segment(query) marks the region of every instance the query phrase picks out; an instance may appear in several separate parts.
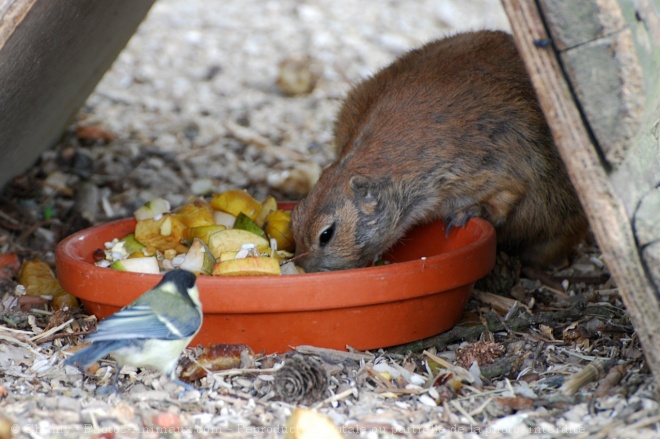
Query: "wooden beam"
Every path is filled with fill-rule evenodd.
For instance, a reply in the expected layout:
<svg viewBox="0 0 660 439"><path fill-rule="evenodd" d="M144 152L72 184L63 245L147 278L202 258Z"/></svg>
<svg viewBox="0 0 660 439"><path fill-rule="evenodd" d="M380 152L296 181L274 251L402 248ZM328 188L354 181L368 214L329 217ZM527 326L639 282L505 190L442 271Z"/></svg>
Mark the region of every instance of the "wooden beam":
<svg viewBox="0 0 660 439"><path fill-rule="evenodd" d="M56 141L134 32L155 0L113 0L103 1L57 0L0 0L0 115L0 188L13 176L18 174L34 163L40 153Z"/></svg>
<svg viewBox="0 0 660 439"><path fill-rule="evenodd" d="M526 65L541 105L552 131L555 141L585 210L596 239L629 313L630 318L639 336L649 366L660 389L660 335L660 305L657 292L642 264L629 219L621 201L614 190L576 104L552 44L547 44L550 40L536 2L528 0L501 0L510 21L516 43Z"/></svg>

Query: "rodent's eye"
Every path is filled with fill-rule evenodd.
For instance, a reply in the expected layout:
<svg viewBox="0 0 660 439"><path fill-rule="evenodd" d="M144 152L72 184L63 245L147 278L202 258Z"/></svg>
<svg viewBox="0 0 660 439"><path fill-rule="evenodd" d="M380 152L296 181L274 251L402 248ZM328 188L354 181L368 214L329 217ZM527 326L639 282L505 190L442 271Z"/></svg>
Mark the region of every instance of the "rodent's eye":
<svg viewBox="0 0 660 439"><path fill-rule="evenodd" d="M322 231L319 237L319 243L320 247L323 247L329 243L332 238L334 234L335 226L334 222L331 226Z"/></svg>

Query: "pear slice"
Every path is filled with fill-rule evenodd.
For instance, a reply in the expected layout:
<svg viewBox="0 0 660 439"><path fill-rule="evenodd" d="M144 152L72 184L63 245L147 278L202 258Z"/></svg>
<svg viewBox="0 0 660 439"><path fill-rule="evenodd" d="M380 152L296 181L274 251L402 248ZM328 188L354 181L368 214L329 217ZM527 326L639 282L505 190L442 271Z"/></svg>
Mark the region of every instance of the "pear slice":
<svg viewBox="0 0 660 439"><path fill-rule="evenodd" d="M131 254L136 252L146 247L136 239L134 233L130 233L119 240L124 243L124 248L127 254Z"/></svg>
<svg viewBox="0 0 660 439"><path fill-rule="evenodd" d="M212 274L216 261L209 248L202 240L195 238L182 263L181 263L180 268L190 271L196 274L204 273L208 275Z"/></svg>
<svg viewBox="0 0 660 439"><path fill-rule="evenodd" d="M263 229L256 224L256 222L251 219L246 215L241 212L236 218L234 226L235 229L239 229L248 231L260 236L265 237L265 233Z"/></svg>

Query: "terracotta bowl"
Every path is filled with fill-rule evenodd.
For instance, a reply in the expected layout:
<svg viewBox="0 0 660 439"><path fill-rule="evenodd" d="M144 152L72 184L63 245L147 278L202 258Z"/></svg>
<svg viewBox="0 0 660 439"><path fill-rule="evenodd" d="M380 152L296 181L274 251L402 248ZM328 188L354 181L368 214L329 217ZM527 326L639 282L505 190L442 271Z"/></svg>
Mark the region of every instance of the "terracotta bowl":
<svg viewBox="0 0 660 439"><path fill-rule="evenodd" d="M440 222L416 228L385 256L392 264L383 266L332 272L281 276L219 277L197 277L204 313L203 327L191 344L244 343L249 345L257 352L283 352L304 344L344 350L348 345L361 350L375 349L419 340L448 330L458 322L475 282L491 270L495 260L495 231L489 223L480 219L471 219L465 228L452 230L447 236ZM69 236L58 245L56 252L57 275L63 288L80 299L87 311L101 319L115 312L158 283L160 275L121 272L93 266L92 253L106 242L134 231L135 220L126 219L90 228Z"/></svg>

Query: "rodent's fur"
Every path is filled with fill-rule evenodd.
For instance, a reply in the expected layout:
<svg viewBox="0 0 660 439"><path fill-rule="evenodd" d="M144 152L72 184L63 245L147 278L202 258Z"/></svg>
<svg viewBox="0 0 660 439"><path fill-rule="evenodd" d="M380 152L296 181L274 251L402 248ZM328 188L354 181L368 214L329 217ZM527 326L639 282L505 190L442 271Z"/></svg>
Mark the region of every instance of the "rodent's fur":
<svg viewBox="0 0 660 439"><path fill-rule="evenodd" d="M527 264L542 266L560 259L586 234L587 221L552 138L522 61L510 35L499 31L480 31L460 34L432 42L409 52L370 78L360 83L349 93L338 115L335 128L336 162L325 169L315 187L295 208L291 217L297 255L306 254L297 261L307 271L325 271L365 266L377 255L388 249L414 225L444 218L451 227L462 227L470 217L481 216L495 225L500 249L520 255Z"/></svg>

